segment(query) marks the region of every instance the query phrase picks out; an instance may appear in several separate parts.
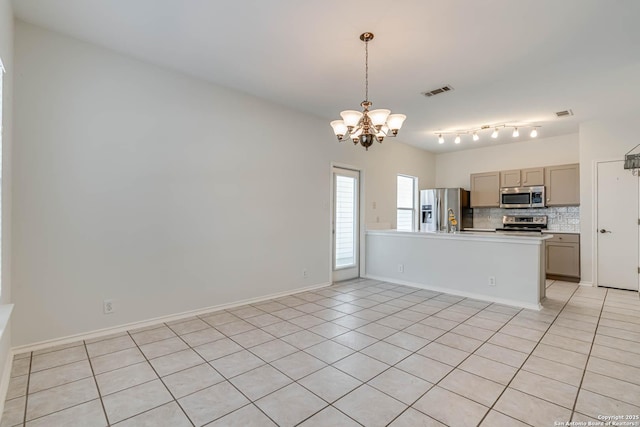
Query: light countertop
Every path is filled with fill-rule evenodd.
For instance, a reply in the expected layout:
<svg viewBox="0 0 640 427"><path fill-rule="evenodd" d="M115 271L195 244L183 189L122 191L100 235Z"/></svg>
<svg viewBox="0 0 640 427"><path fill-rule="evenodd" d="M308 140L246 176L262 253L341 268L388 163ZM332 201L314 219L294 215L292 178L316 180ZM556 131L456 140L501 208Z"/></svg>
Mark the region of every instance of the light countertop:
<svg viewBox="0 0 640 427"><path fill-rule="evenodd" d="M567 231L553 230L547 229L542 231L542 234L580 234L579 232L575 231ZM492 232L496 232L496 230L494 229L480 228L468 228L463 231L480 232L487 233Z"/></svg>
<svg viewBox="0 0 640 427"><path fill-rule="evenodd" d="M368 235L391 236L417 238L479 241L502 242L507 243L540 244L545 240L550 239L552 235L544 235L536 233L530 233L512 234L491 232L471 231L463 231L455 233L431 232L427 232L419 231L415 232L392 230L370 230L365 233Z"/></svg>

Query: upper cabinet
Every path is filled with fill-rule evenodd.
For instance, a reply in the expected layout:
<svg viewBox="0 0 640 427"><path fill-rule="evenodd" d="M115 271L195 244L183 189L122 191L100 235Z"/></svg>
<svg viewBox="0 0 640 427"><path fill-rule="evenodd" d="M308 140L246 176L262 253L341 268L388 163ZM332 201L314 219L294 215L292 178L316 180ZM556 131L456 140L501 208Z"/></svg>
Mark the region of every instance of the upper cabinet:
<svg viewBox="0 0 640 427"><path fill-rule="evenodd" d="M492 172L488 173L471 174L471 186L470 201L471 207L499 207L500 176L500 172Z"/></svg>
<svg viewBox="0 0 640 427"><path fill-rule="evenodd" d="M500 188L545 186L546 196L546 206L578 206L580 202L579 175L579 164L570 164L542 167L471 174L471 207L500 207Z"/></svg>
<svg viewBox="0 0 640 427"><path fill-rule="evenodd" d="M500 172L500 187L503 188L515 187L534 186L539 186L544 185L544 168L540 167L541 168L535 168L501 171Z"/></svg>
<svg viewBox="0 0 640 427"><path fill-rule="evenodd" d="M504 188L511 187L521 187L521 172L519 169L517 170L500 171L500 187Z"/></svg>
<svg viewBox="0 0 640 427"><path fill-rule="evenodd" d="M579 171L579 164L571 164L567 165L550 166L545 168L546 196L546 206L571 206L580 204Z"/></svg>
<svg viewBox="0 0 640 427"><path fill-rule="evenodd" d="M538 168L530 168L521 170L522 186L541 186L545 184L545 176L543 166Z"/></svg>

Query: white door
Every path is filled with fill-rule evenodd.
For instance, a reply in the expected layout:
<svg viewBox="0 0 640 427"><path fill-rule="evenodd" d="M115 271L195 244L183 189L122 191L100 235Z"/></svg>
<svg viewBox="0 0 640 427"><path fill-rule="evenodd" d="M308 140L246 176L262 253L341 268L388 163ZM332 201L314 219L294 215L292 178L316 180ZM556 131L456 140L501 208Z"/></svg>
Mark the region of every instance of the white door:
<svg viewBox="0 0 640 427"><path fill-rule="evenodd" d="M597 163L597 285L601 286L633 290L638 291L639 276L638 272L639 262L639 232L638 228L639 212L639 178L623 168L623 160Z"/></svg>
<svg viewBox="0 0 640 427"><path fill-rule="evenodd" d="M332 263L333 269L332 280L335 282L359 277L359 172L352 170L333 167L333 217L332 226L333 246Z"/></svg>

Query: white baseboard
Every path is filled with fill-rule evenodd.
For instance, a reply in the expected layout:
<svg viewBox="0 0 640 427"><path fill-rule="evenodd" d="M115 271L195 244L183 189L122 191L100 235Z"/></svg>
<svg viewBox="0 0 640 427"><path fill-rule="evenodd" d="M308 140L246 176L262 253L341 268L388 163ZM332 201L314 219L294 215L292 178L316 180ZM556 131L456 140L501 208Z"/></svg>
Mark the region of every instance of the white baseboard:
<svg viewBox="0 0 640 427"><path fill-rule="evenodd" d="M581 281L580 280L579 285L582 286L595 287L594 283L593 282Z"/></svg>
<svg viewBox="0 0 640 427"><path fill-rule="evenodd" d="M416 288L435 291L463 297L476 299L478 300L490 302L538 311L542 309L542 305L538 304L530 304L519 301L501 298L491 298L484 295L441 287L426 285L418 283L400 280L393 278L388 278L372 275L366 275L365 278L384 281L408 286Z"/></svg>
<svg viewBox="0 0 640 427"><path fill-rule="evenodd" d="M259 297L242 300L179 313L121 325L102 329L39 342L15 347L12 350L12 355L21 353L30 352L83 340L98 338L130 330L183 319L195 316L232 308L248 304L253 304L272 299L304 292L330 286L332 283L323 283L302 288L298 288L294 290L280 292Z"/></svg>

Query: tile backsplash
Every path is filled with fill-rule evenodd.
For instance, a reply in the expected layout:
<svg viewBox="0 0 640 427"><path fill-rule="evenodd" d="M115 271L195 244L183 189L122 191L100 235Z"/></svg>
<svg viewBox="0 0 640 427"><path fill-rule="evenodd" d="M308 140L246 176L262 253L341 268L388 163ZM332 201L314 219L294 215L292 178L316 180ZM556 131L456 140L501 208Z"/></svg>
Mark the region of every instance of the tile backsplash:
<svg viewBox="0 0 640 427"><path fill-rule="evenodd" d="M473 228L485 228L490 229L502 227L502 217L505 215L548 215L548 230L580 233L579 207L550 207L548 208L514 209L488 208L473 208L473 215L474 221Z"/></svg>

